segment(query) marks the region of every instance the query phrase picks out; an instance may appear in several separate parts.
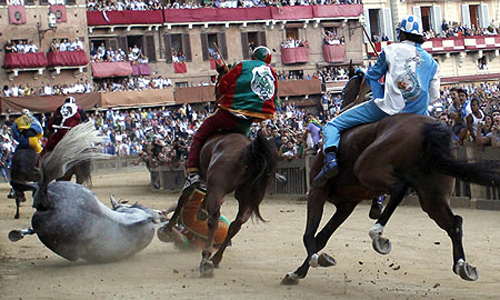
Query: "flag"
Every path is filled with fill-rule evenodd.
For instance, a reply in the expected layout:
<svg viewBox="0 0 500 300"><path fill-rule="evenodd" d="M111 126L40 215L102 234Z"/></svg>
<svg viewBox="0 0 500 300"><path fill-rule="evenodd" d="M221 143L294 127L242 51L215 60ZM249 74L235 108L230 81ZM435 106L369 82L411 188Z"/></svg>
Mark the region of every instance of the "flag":
<svg viewBox="0 0 500 300"><path fill-rule="evenodd" d="M106 11L102 11L103 17L106 21L107 22L109 23L110 21L107 15Z"/></svg>
<svg viewBox="0 0 500 300"><path fill-rule="evenodd" d="M24 6L9 6L9 18L10 24L14 24L18 25L21 24L25 24L27 19L26 18L26 14Z"/></svg>

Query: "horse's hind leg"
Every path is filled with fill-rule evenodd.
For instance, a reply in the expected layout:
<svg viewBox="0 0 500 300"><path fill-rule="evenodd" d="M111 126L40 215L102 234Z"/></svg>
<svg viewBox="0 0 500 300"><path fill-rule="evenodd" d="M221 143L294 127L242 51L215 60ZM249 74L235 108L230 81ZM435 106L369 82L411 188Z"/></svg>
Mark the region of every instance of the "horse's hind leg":
<svg viewBox="0 0 500 300"><path fill-rule="evenodd" d="M321 266L330 266L336 264L335 260L326 254L317 255L317 252L323 249L331 236L335 231L351 214L357 204L356 202L343 202L336 205L336 210L334 214L322 230L315 236L317 230L320 224L322 214L325 201L327 196L326 191L320 191L312 189L309 197L307 211L307 220L306 229L303 238L303 242L307 251L307 256L302 265L294 272L290 272L282 279L281 283L287 285L298 284L299 280L305 278L310 266L316 267Z"/></svg>
<svg viewBox="0 0 500 300"><path fill-rule="evenodd" d="M436 180L436 175L432 184L427 183L427 188L417 189L417 191L422 208L437 224L441 228L446 231L452 242L453 252L453 272L465 280L474 281L478 279L478 274L477 269L466 262L462 241L462 219L459 215L454 215L450 206L450 199L453 183L453 179L439 175L441 180ZM434 188L429 188L430 185Z"/></svg>
<svg viewBox="0 0 500 300"><path fill-rule="evenodd" d="M216 230L217 230L220 216L220 208L224 193L222 190L215 188L210 188L210 186L220 186L215 184L214 185L210 185L205 196L205 200L208 217L207 224L208 228L208 232L205 247L202 252L202 260L200 264L200 272L201 276L208 277L213 276L214 263L210 259L212 254L213 242Z"/></svg>
<svg viewBox="0 0 500 300"><path fill-rule="evenodd" d="M383 211L380 217L372 228L370 229L369 234L372 241L372 245L375 251L379 253L384 255L389 253L391 249L391 245L389 240L382 236L383 230L388 221L392 215L403 199L410 185L410 181L404 179L391 187L390 198L389 202Z"/></svg>

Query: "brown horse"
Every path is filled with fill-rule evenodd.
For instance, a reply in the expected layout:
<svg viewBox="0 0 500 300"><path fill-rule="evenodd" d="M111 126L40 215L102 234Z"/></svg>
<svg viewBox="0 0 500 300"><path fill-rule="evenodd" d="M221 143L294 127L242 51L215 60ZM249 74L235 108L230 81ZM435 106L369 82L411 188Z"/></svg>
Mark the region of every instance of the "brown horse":
<svg viewBox="0 0 500 300"><path fill-rule="evenodd" d="M462 218L451 211L450 202L455 177L465 181L473 182L483 185L500 186L500 173L481 164L475 164L456 161L452 149L451 131L443 124L430 117L408 114L398 114L384 119L379 122L365 125L343 132L338 154L339 174L330 180L326 186L319 188L312 188L309 192L307 208L307 222L303 240L307 253L307 257L301 266L294 272L290 272L282 279L282 284L296 284L306 276L310 266L332 266L337 262L326 253L318 254L327 244L328 240L338 227L346 220L361 201L385 194L390 194L390 200L379 219L369 232L374 249L381 254L389 254L391 247L390 241L382 236L383 229L410 187L416 191L422 208L450 237L453 245L453 271L463 279L472 281L478 278L477 270L466 262L462 241ZM317 233L326 200L336 205L336 211L321 231ZM310 178L314 178L319 172L323 163L324 155L319 153L313 165ZM349 94L353 95L352 88L358 91L363 80L351 80L345 91L345 95Z"/></svg>
<svg viewBox="0 0 500 300"><path fill-rule="evenodd" d="M273 174L276 162L276 151L266 139L259 134L252 142L243 135L234 133L223 135L217 135L209 139L202 148L200 159L202 177L206 180L207 190L204 200L204 206L208 215L208 224L209 232L200 265L200 272L202 276L212 276L214 267L218 267L226 247L230 244L231 240L239 231L244 223L253 215L262 220L259 209L260 204L264 197L269 180ZM219 248L217 252L212 256L214 234L217 229L220 213L220 209L224 196L233 191L239 205L239 209L235 220L231 222L226 239ZM179 199L177 207L169 223L159 229L159 234L168 234L176 223L183 206L189 199L195 187L183 191Z"/></svg>

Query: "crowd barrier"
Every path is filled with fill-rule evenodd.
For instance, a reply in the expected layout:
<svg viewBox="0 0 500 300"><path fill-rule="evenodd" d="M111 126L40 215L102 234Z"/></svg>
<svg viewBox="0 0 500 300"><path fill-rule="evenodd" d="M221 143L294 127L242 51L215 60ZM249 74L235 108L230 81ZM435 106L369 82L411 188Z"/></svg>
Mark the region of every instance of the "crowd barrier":
<svg viewBox="0 0 500 300"><path fill-rule="evenodd" d="M279 161L277 167L277 173L287 180L281 181L273 178L268 188L267 193L273 196L292 197L304 197L309 189L309 171L313 161L314 157L308 155L307 158L296 159L289 162ZM457 180L453 196L456 199L469 199L471 207L489 209L500 209L500 189L497 188L485 187ZM173 169L166 166L159 166L150 170L151 176L151 189L158 190L177 192L181 190L183 185L185 174L184 169ZM472 162L483 161L500 163L500 148L487 148L483 150L468 147L457 149L457 156L459 160Z"/></svg>

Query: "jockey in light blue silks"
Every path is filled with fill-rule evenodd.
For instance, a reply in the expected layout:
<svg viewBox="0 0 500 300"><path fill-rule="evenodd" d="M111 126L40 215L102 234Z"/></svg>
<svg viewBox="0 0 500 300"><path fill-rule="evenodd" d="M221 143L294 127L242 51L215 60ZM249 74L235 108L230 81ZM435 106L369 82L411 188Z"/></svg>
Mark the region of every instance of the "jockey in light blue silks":
<svg viewBox="0 0 500 300"><path fill-rule="evenodd" d="M338 169L336 153L340 142L341 133L350 128L364 124L376 122L388 116L403 112L426 115L429 103L438 99L439 95L440 79L439 66L429 53L422 49L421 45L424 41L422 31L422 25L418 17L410 15L401 20L398 30L400 42L389 45L382 52L377 62L367 73L365 78L372 90L374 100L362 103L346 111L327 124L323 130L324 142L325 163L321 171L315 178L313 183L315 187L325 186L329 179L337 175ZM378 82L385 75L385 86Z"/></svg>

